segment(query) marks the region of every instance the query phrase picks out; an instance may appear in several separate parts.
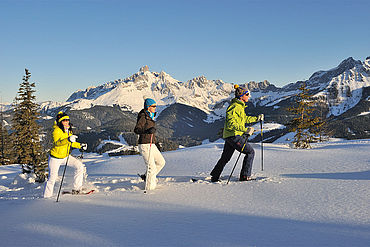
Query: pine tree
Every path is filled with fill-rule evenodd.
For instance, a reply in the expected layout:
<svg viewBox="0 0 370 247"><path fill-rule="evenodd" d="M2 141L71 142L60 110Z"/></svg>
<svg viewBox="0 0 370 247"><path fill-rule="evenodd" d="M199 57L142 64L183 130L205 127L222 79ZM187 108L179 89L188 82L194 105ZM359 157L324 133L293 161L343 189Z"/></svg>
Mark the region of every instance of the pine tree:
<svg viewBox="0 0 370 247"><path fill-rule="evenodd" d="M295 102L295 106L287 109L295 116L289 124L290 130L296 132L293 143L296 148L311 148L310 144L316 139L314 131L314 127L319 123L319 118L313 116L314 108L313 109L314 103L312 97L309 93L309 89L306 88L306 84L302 83L299 89L301 91L296 95Z"/></svg>
<svg viewBox="0 0 370 247"><path fill-rule="evenodd" d="M16 159L16 163L22 164L22 172L27 173L34 172L40 181L44 181L45 177L46 159L46 154L43 152L40 140L40 134L39 136L40 127L37 123L39 115L37 111L38 106L35 102L36 97L34 96L35 90L35 83L30 83L29 80L32 74L25 68L25 75L18 91L18 95L15 99L15 107L12 126L13 130L13 141Z"/></svg>
<svg viewBox="0 0 370 247"><path fill-rule="evenodd" d="M320 98L318 104L320 110L319 111L319 121L316 128L316 135L320 136L319 137L319 142L327 141L333 134L334 130L330 128L327 119L328 111L328 106L324 96L321 101ZM323 110L326 108L327 110Z"/></svg>
<svg viewBox="0 0 370 247"><path fill-rule="evenodd" d="M9 135L7 130L4 125L4 122L3 111L1 107L0 112L0 165L9 165L11 161L11 143Z"/></svg>

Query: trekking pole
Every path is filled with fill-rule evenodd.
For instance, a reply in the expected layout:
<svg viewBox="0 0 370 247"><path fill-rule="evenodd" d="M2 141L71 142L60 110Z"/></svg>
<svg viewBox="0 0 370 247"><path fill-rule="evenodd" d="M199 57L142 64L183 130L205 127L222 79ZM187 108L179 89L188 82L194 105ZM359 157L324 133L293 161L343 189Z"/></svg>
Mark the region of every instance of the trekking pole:
<svg viewBox="0 0 370 247"><path fill-rule="evenodd" d="M245 140L242 148L237 159L230 175L228 179L227 184L228 184L236 167L238 161L242 153L242 151L243 151L249 136L248 134L246 139L247 140Z"/></svg>
<svg viewBox="0 0 370 247"><path fill-rule="evenodd" d="M263 165L263 122L264 121L260 120L261 134L261 171L265 170L262 168L264 168Z"/></svg>
<svg viewBox="0 0 370 247"><path fill-rule="evenodd" d="M148 165L146 173L146 177L145 186L144 193L146 193L148 185L148 179L149 181L148 176L150 167L149 162L150 164L150 158L151 150L153 135L155 134L151 134L150 143L150 145L148 157Z"/></svg>
<svg viewBox="0 0 370 247"><path fill-rule="evenodd" d="M63 173L62 178L59 189L56 202L59 202L59 198L62 186L64 179L67 166L70 154L69 155L70 144L68 144L67 151L68 151L67 153L68 155L65 166ZM68 137L69 135L69 130L68 132Z"/></svg>

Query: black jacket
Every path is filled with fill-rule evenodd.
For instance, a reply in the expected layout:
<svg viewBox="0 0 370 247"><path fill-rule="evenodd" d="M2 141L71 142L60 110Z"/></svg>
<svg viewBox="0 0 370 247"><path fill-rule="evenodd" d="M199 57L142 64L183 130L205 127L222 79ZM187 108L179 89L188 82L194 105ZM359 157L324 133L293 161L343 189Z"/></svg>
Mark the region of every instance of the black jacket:
<svg viewBox="0 0 370 247"><path fill-rule="evenodd" d="M155 134L152 134L148 133L148 130L153 127L155 128L155 122L154 120L150 118L149 114L146 109L142 109L139 113L137 118L137 122L135 128L134 127L134 132L139 135L139 139L138 144L143 144L156 143L155 136ZM152 139L151 141L151 137L152 135Z"/></svg>

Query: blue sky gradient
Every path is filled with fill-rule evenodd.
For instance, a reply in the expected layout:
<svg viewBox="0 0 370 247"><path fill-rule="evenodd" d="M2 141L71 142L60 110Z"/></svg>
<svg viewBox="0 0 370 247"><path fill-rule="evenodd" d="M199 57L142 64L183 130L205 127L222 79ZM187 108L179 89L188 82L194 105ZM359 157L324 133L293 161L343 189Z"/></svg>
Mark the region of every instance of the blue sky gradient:
<svg viewBox="0 0 370 247"><path fill-rule="evenodd" d="M18 1L0 0L0 22L1 28L0 49L0 95L2 102L12 102L16 95L24 73L24 68L28 68L32 74L31 80L36 82L37 101L64 101L75 91L116 79L125 78L137 72L141 66L148 65L151 71L165 71L178 80L186 81L203 74L209 79L220 79L226 82L239 83L267 80L277 86L282 86L300 80L307 80L315 71L331 69L348 57L363 61L370 53L370 0L294 0L266 1L216 0L196 0L116 1L110 0L56 1L22 0Z"/></svg>

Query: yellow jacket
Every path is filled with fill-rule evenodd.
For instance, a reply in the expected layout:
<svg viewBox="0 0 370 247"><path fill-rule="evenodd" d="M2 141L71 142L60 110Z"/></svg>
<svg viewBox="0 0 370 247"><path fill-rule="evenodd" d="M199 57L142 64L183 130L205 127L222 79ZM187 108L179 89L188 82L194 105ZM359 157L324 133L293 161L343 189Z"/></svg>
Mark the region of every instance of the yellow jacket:
<svg viewBox="0 0 370 247"><path fill-rule="evenodd" d="M56 158L64 158L68 156L70 152L71 148L76 148L80 149L81 148L81 144L77 142L73 142L68 141L68 137L72 135L72 131L66 132L62 131L56 124L52 127L54 128L53 135L53 146L50 152L51 156L55 157Z"/></svg>

